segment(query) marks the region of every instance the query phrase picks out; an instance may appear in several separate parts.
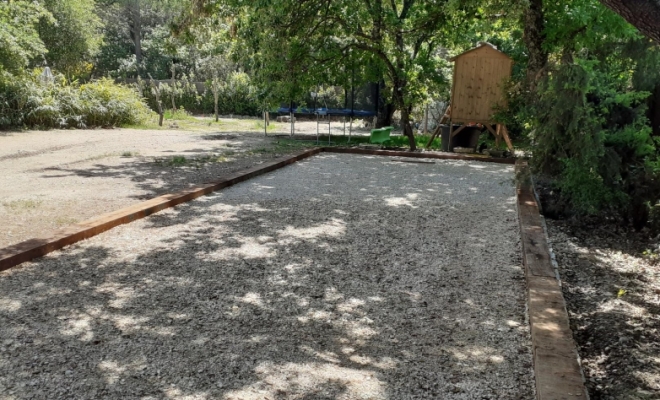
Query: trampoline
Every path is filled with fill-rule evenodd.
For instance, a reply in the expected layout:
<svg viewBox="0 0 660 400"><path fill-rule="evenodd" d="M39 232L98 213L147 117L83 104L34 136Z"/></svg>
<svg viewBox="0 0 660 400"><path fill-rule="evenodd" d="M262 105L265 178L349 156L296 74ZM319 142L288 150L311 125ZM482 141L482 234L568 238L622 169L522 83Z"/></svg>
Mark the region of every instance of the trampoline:
<svg viewBox="0 0 660 400"><path fill-rule="evenodd" d="M306 104L311 104L313 107L304 107L293 101L288 104L284 104L272 112L282 115L290 115L289 121L291 125L290 136L293 137L295 133L295 116L315 116L317 124L317 142L319 142L322 126L327 125L328 133L328 143L331 142L331 117L344 117L344 136L346 132L346 123L348 118L349 124L348 142L351 141L353 118L367 118L377 116L378 104L380 95L378 83L369 83L358 88L353 88L349 91L337 86L332 86L325 90L310 91L308 97L299 103ZM344 92L343 101L338 100L336 93ZM323 106L317 107L320 102Z"/></svg>

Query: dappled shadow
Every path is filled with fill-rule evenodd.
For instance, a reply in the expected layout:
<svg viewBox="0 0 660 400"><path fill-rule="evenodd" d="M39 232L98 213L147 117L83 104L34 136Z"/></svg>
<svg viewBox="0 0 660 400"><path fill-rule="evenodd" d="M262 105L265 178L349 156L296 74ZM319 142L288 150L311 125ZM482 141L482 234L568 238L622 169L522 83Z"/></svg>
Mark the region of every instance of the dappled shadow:
<svg viewBox="0 0 660 400"><path fill-rule="evenodd" d="M648 234L637 233L599 222L593 225L586 219L582 221L560 221L548 220L551 242L557 258L573 331L584 366L588 389L592 399L610 399L615 398L648 399L660 397L660 298L660 270L656 255L649 251L657 246L656 240L649 240Z"/></svg>
<svg viewBox="0 0 660 400"><path fill-rule="evenodd" d="M125 184L130 182L131 187L135 187L139 193L128 197L138 200L150 199L159 195L171 193L193 186L215 181L227 174L251 167L257 164L272 160L295 151L300 151L297 147L278 146L275 139L259 146L249 145L234 139L235 135L218 134L202 136L200 140L215 140L224 143L218 146L193 148L178 151L160 150L163 155L156 157L144 157L137 155L124 158L123 163L95 163L90 166L87 159L28 172L41 172L41 178L48 180L75 176L94 180L101 179L111 185L115 179Z"/></svg>
<svg viewBox="0 0 660 400"><path fill-rule="evenodd" d="M17 397L106 397L256 399L340 399L471 398L515 399L532 397L531 359L524 313L524 286L510 167L487 166L484 170L459 161L422 165L394 163L388 158L322 155L124 226L28 265L0 274L0 393Z"/></svg>

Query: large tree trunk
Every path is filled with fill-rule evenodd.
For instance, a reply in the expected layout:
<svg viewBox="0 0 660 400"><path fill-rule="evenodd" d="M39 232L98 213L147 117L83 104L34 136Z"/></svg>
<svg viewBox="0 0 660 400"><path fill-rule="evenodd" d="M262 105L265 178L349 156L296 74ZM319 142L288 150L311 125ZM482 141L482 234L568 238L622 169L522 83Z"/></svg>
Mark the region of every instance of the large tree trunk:
<svg viewBox="0 0 660 400"><path fill-rule="evenodd" d="M525 10L524 17L524 42L527 48L529 56L527 70L527 77L529 82L533 87L535 82L543 72L548 60L548 53L543 48L545 37L543 32L545 27L544 23L543 4L543 0L529 0L529 7Z"/></svg>
<svg viewBox="0 0 660 400"><path fill-rule="evenodd" d="M411 107L402 106L401 111L401 125L403 134L408 137L411 152L416 150L416 146L413 129L410 123L410 115Z"/></svg>
<svg viewBox="0 0 660 400"><path fill-rule="evenodd" d="M645 35L659 43L660 43L660 0L601 0L599 1L620 15L627 21L638 29Z"/></svg>
<svg viewBox="0 0 660 400"><path fill-rule="evenodd" d="M400 122L403 135L408 137L411 152L416 150L416 145L414 136L414 132L410 123L410 114L412 110L412 106L406 105L404 93L405 93L405 84L399 81L395 81L393 87L394 101L401 114L401 118Z"/></svg>
<svg viewBox="0 0 660 400"><path fill-rule="evenodd" d="M127 9L129 28L130 35L134 45L137 66L138 76L140 76L140 70L142 62L142 55L141 40L142 32L141 9L140 0L128 0L127 5Z"/></svg>
<svg viewBox="0 0 660 400"><path fill-rule="evenodd" d="M380 128L392 125L392 117L394 113L395 109L394 105L386 100L383 94L386 88L386 84L384 79L381 79L378 85L378 92L377 99L378 97L377 117L376 128Z"/></svg>

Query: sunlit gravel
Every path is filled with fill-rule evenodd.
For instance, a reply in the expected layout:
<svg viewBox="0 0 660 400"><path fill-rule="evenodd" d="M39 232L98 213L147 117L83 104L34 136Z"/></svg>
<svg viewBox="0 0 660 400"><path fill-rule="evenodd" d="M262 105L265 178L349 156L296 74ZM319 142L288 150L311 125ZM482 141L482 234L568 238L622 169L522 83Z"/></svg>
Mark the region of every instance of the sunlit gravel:
<svg viewBox="0 0 660 400"><path fill-rule="evenodd" d="M394 158L323 154L108 232L28 264L0 274L0 399L112 398L169 399L307 399L534 399L529 329L525 315L525 293L512 166L452 161L412 163Z"/></svg>

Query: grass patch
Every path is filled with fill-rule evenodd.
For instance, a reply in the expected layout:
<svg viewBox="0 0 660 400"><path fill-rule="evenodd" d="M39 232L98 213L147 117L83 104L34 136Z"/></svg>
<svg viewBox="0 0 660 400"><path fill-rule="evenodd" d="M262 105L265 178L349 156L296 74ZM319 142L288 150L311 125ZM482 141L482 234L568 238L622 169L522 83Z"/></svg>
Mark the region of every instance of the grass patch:
<svg viewBox="0 0 660 400"><path fill-rule="evenodd" d="M74 224L78 222L78 220L70 217L57 217L54 222L58 226L66 226Z"/></svg>
<svg viewBox="0 0 660 400"><path fill-rule="evenodd" d="M264 122L263 120L259 120L254 123L254 128L256 131L260 131L263 132L264 130ZM273 131L277 129L276 125L275 124L271 122L268 126L266 130L269 131Z"/></svg>
<svg viewBox="0 0 660 400"><path fill-rule="evenodd" d="M184 156L175 156L168 158L158 158L153 161L158 165L168 167L184 167L201 168L202 165L209 163L222 163L230 160L228 157L235 154L235 152L232 151L221 154L211 154L193 157L188 158Z"/></svg>
<svg viewBox="0 0 660 400"><path fill-rule="evenodd" d="M180 109L174 110L168 109L164 111L164 120L185 121L198 121L191 114L181 107Z"/></svg>
<svg viewBox="0 0 660 400"><path fill-rule="evenodd" d="M135 157L139 155L139 152L136 152L126 151L121 153L121 157L127 157L125 158Z"/></svg>
<svg viewBox="0 0 660 400"><path fill-rule="evenodd" d="M279 145L287 147L297 146L303 148L307 147L326 146L353 146L361 144L369 144L369 136L352 136L349 143L349 136L330 136L331 143L328 145L328 136L321 135L317 144L316 140L310 140L304 141L292 139L282 139L277 142ZM387 147L394 147L409 148L409 141L408 137L400 135L391 136L389 141L383 145ZM430 135L417 135L414 140L418 148L424 148L430 139ZM441 142L440 138L435 138L431 144L430 148L436 150L441 149Z"/></svg>
<svg viewBox="0 0 660 400"><path fill-rule="evenodd" d="M170 160L170 165L175 166L180 166L185 165L188 161L185 156L173 156Z"/></svg>
<svg viewBox="0 0 660 400"><path fill-rule="evenodd" d="M3 202L2 205L7 208L14 211L23 211L32 210L40 207L43 201L39 200L26 199L24 200L18 200L7 202Z"/></svg>
<svg viewBox="0 0 660 400"><path fill-rule="evenodd" d="M409 147L409 141L408 137L402 136L392 136L390 140L389 145L395 147ZM415 135L415 141L417 148L425 148L427 144L431 137L431 135ZM431 144L430 149L437 150L441 149L441 139L438 137L436 137Z"/></svg>

